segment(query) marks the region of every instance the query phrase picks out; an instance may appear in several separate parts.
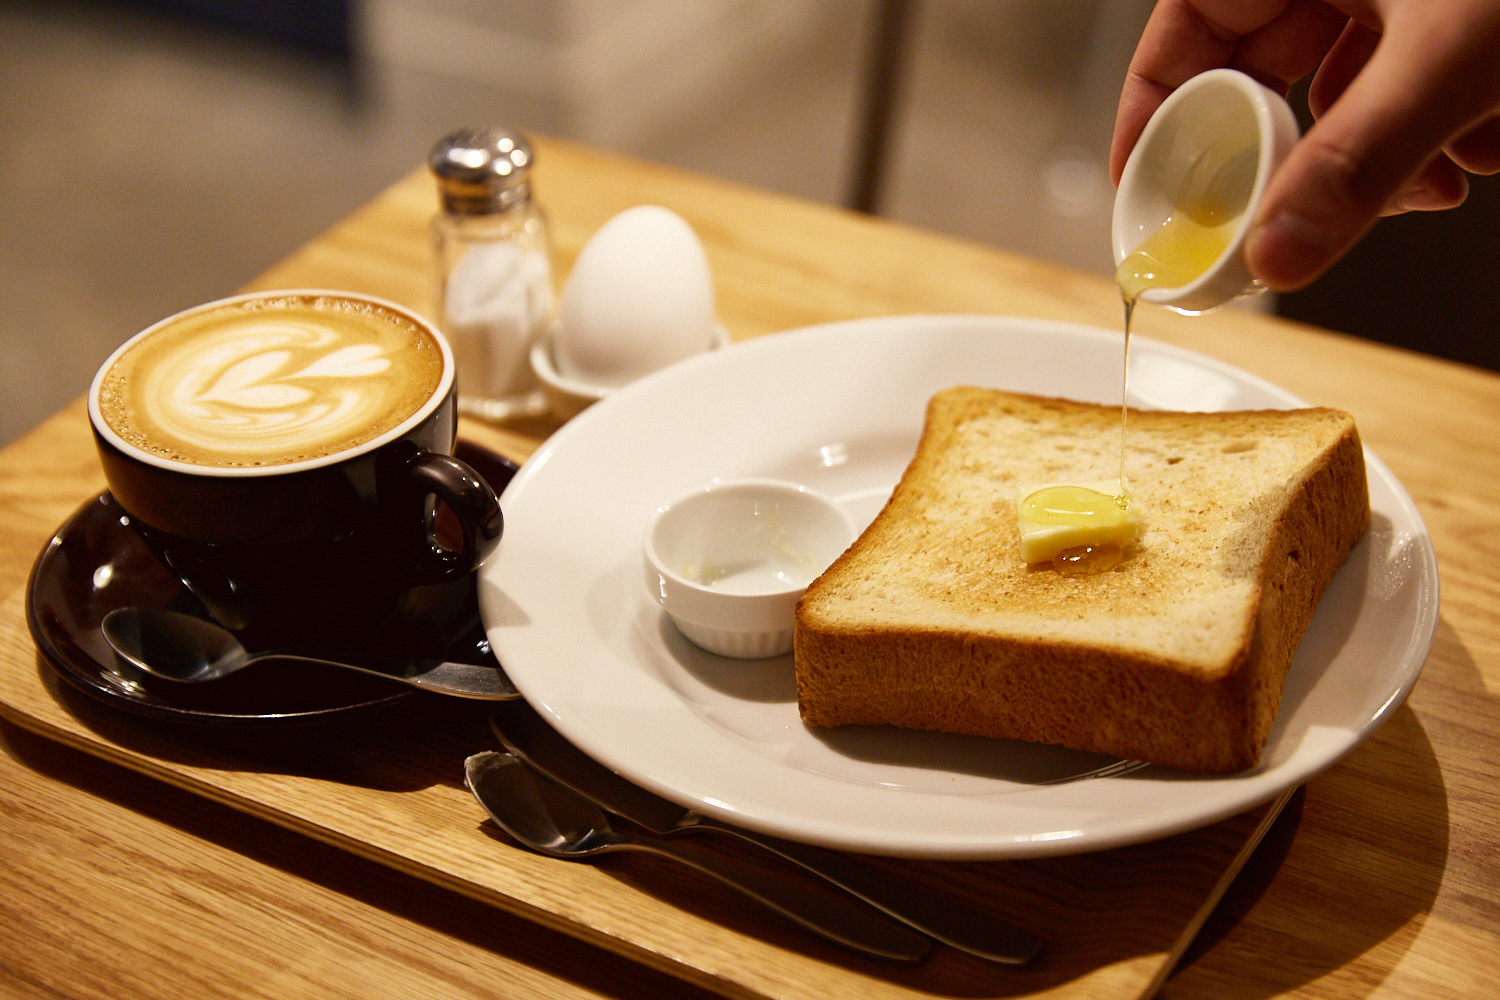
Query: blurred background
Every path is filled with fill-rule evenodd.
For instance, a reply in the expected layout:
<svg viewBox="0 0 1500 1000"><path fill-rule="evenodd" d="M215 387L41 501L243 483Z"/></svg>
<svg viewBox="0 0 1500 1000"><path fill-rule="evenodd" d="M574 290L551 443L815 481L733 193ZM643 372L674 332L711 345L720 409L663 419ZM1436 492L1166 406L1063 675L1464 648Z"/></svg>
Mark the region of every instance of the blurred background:
<svg viewBox="0 0 1500 1000"><path fill-rule="evenodd" d="M865 208L896 220L1035 255L1099 274L1112 273L1108 235L1112 196L1104 165L1119 85L1151 0L692 0L0 0L0 443L6 443L81 393L108 352L136 330L176 310L227 294L420 164L434 140L461 124L509 124L828 203ZM1476 181L1470 205L1459 212L1386 220L1348 262L1308 291L1259 305L1332 328L1500 371L1500 190L1492 178Z"/></svg>

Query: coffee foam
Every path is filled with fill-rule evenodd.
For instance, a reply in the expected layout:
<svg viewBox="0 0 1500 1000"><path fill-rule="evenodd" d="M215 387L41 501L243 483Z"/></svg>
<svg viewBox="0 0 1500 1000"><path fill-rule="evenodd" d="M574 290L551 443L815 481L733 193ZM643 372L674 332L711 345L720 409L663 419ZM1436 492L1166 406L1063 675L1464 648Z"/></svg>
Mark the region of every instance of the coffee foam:
<svg viewBox="0 0 1500 1000"><path fill-rule="evenodd" d="M443 352L431 333L402 314L377 303L325 295L290 295L245 299L190 313L169 321L126 346L99 379L96 398L100 417L125 443L163 460L220 468L274 466L322 458L357 447L399 426L427 403L443 381Z"/></svg>

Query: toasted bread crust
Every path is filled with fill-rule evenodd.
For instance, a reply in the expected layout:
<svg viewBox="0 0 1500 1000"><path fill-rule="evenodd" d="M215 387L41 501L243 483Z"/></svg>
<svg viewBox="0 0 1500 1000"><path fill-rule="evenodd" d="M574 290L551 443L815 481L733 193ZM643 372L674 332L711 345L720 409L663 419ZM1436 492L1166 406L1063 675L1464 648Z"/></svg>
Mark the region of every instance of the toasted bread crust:
<svg viewBox="0 0 1500 1000"><path fill-rule="evenodd" d="M1077 579L1020 564L1013 503L1018 484L1105 478L1119 462L1119 409L959 386L934 396L916 454L890 500L870 528L809 589L798 606L794 647L800 710L808 725L883 724L1047 742L1195 771L1232 772L1255 765L1275 717L1288 665L1324 590L1370 522L1362 449L1352 417L1327 409L1199 414L1132 411L1126 463L1135 502L1144 512L1148 530L1136 554L1113 572Z"/></svg>

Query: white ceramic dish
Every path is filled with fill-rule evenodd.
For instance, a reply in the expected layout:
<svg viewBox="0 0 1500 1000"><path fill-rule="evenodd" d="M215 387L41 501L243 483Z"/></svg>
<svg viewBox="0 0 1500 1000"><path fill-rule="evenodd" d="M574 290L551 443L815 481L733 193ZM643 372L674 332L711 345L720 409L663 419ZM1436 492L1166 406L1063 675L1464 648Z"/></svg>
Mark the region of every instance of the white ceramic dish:
<svg viewBox="0 0 1500 1000"><path fill-rule="evenodd" d="M684 635L706 651L730 657L757 659L791 651L796 602L810 584L852 543L858 532L849 514L830 499L802 485L777 480L749 479L714 483L658 509L644 531L645 585Z"/></svg>
<svg viewBox="0 0 1500 1000"><path fill-rule="evenodd" d="M617 390L568 377L558 371L554 360L553 339L559 326L554 320L533 343L528 354L533 372L541 385L541 391L547 403L547 411L560 420L567 420ZM715 323L710 351L728 346L732 341L727 331L721 324Z"/></svg>
<svg viewBox="0 0 1500 1000"><path fill-rule="evenodd" d="M1243 255L1244 237L1268 180L1298 139L1297 119L1285 99L1238 70L1216 69L1197 75L1176 89L1150 118L1123 170L1112 216L1112 240L1116 266L1181 207L1178 203L1188 175L1236 150L1242 154L1242 168L1222 191L1241 203L1239 222L1226 250L1197 279L1181 287L1147 289L1140 298L1190 313L1203 312L1264 288L1251 276Z"/></svg>
<svg viewBox="0 0 1500 1000"><path fill-rule="evenodd" d="M810 730L799 722L790 655L750 663L714 657L683 639L641 584L640 532L657 507L713 478L773 477L805 483L840 502L862 527L877 512L916 446L926 400L936 390L961 382L1111 403L1119 400L1120 333L1029 319L986 317L893 317L823 326L762 338L665 369L609 397L553 436L518 473L502 497L508 525L502 546L481 571L480 604L493 649L527 700L570 740L609 767L669 798L727 821L803 841L868 853L951 859L1036 856L1108 848L1206 825L1263 802L1327 767L1381 724L1405 698L1425 661L1438 609L1438 578L1431 540L1409 496L1377 457L1366 453L1375 523L1327 592L1293 662L1281 709L1260 767L1229 777L1195 776L1046 746L877 727ZM1131 394L1134 405L1190 410L1297 406L1297 398L1254 376L1200 355L1144 339L1131 347Z"/></svg>

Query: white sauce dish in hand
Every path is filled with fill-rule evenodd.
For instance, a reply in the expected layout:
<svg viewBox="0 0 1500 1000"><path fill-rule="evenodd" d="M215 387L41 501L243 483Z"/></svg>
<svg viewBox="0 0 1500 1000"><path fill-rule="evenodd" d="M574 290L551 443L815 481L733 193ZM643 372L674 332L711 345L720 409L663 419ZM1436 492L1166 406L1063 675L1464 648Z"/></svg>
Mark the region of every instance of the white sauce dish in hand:
<svg viewBox="0 0 1500 1000"><path fill-rule="evenodd" d="M782 655L791 649L795 604L808 585L852 543L858 531L849 515L825 496L799 485L765 478L716 483L656 511L647 526L644 539L646 585L682 633L696 645L722 656L749 659Z"/></svg>
<svg viewBox="0 0 1500 1000"><path fill-rule="evenodd" d="M1175 219L1180 224L1186 216L1222 232L1223 242L1182 281L1167 288L1151 283L1138 297L1187 313L1204 312L1262 288L1250 273L1242 252L1245 236L1268 180L1298 139L1298 124L1286 100L1241 72L1218 68L1195 76L1177 88L1152 115L1123 168L1113 212L1112 237L1114 258L1117 266Z"/></svg>

